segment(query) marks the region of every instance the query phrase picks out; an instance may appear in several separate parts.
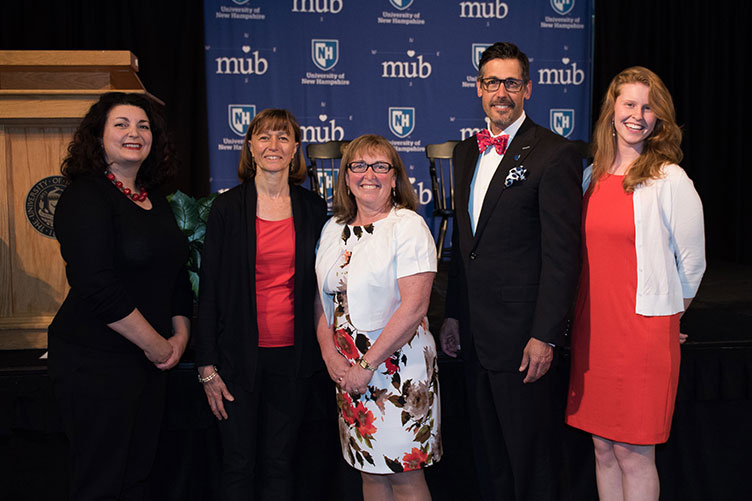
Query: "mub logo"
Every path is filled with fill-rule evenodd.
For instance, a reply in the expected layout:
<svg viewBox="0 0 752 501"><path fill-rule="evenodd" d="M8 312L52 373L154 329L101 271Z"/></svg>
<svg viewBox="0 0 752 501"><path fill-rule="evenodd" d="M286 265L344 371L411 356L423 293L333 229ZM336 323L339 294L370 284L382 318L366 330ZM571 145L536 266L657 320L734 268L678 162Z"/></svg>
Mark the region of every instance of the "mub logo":
<svg viewBox="0 0 752 501"><path fill-rule="evenodd" d="M394 7L399 10L404 10L408 8L413 2L413 0L390 0L390 4Z"/></svg>
<svg viewBox="0 0 752 501"><path fill-rule="evenodd" d="M327 71L331 69L337 64L339 57L339 40L316 39L312 39L311 57L316 67L323 71Z"/></svg>
<svg viewBox="0 0 752 501"><path fill-rule="evenodd" d="M550 0L550 4L553 10L558 14L562 16L567 15L574 8L575 4L575 0Z"/></svg>
<svg viewBox="0 0 752 501"><path fill-rule="evenodd" d="M400 138L405 138L413 132L415 124L415 107L389 107L389 129L394 135Z"/></svg>
<svg viewBox="0 0 752 501"><path fill-rule="evenodd" d="M571 61L569 57L565 57L560 60L565 66L565 68L542 68L538 69L538 75L539 77L538 84L543 85L580 85L584 83L585 79L585 71L577 67L577 62Z"/></svg>
<svg viewBox="0 0 752 501"><path fill-rule="evenodd" d="M473 64L476 70L479 70L479 65L481 57L483 53L487 48L491 46L491 44L485 43L473 43L472 46L472 58Z"/></svg>
<svg viewBox="0 0 752 501"><path fill-rule="evenodd" d="M228 106L228 120L231 130L236 134L240 136L245 136L251 121L256 113L256 105L232 104Z"/></svg>
<svg viewBox="0 0 752 501"><path fill-rule="evenodd" d="M574 130L575 122L575 109L550 109L550 129L563 137L569 137Z"/></svg>
<svg viewBox="0 0 752 501"><path fill-rule="evenodd" d="M419 54L415 61L381 61L382 71L381 78L404 78L411 79L415 78L426 79L432 74L432 67L429 61L423 61L423 55ZM416 50L410 49L406 51L408 57L413 58L416 54Z"/></svg>

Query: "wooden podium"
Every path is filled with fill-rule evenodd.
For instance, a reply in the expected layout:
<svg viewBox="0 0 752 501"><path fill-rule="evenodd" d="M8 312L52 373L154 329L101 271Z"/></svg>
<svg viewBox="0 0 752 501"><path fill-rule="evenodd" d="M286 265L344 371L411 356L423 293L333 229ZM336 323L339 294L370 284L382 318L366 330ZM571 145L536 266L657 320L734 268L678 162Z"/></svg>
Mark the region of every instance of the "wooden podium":
<svg viewBox="0 0 752 501"><path fill-rule="evenodd" d="M47 346L47 328L68 290L62 258L52 228L54 209L63 188L60 166L78 123L101 94L111 91L147 93L137 75L138 59L128 51L0 51L0 350L42 348Z"/></svg>

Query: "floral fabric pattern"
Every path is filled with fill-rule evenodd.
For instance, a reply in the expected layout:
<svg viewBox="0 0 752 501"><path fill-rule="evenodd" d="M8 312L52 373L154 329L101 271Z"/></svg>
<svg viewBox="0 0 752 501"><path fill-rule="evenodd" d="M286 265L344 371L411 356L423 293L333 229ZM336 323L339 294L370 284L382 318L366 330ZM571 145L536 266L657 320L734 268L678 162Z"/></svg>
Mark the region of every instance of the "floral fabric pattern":
<svg viewBox="0 0 752 501"><path fill-rule="evenodd" d="M437 462L442 454L438 373L435 344L424 320L409 341L380 365L374 374L365 394L350 394L337 387L336 399L338 408L340 438L344 458L353 468L370 473L387 474L420 469ZM361 226L345 226L342 233L344 249L339 261L332 269L327 281L335 287L334 341L337 350L353 365L379 337L381 331L360 332L350 323L347 300L347 272L350 258L360 244L367 240L374 232L374 225Z"/></svg>

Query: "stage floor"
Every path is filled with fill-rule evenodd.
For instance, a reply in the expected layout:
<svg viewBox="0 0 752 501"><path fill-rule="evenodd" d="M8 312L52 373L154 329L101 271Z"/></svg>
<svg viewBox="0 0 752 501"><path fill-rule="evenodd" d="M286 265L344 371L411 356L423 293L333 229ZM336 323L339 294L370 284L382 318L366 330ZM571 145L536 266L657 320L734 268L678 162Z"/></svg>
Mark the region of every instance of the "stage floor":
<svg viewBox="0 0 752 501"><path fill-rule="evenodd" d="M657 448L656 458L661 478L661 499L665 500L752 499L752 485L747 480L747 452L752 449L752 336L752 267L717 263L710 265L695 302L682 320L682 330L691 336L682 347L682 362L676 408L670 440ZM39 359L45 350L0 350L0 472L3 498L22 500L64 500L67 487L67 442L61 431L44 360ZM200 500L211 499L218 480L219 446L215 421L209 412L188 351L178 368L171 372L167 411L155 470L156 474L151 499ZM443 459L425 473L435 501L476 499L478 495L464 403L465 394L462 361L439 355L442 407ZM298 499L360 500L358 473L346 466L339 453L336 426L330 431L328 423L311 423L306 435L320 441L316 447L308 446L301 456L329 469L322 475L302 466L298 477L303 494ZM561 479L562 501L596 500L592 446L589 435L561 424L562 442L551 446L560 449L562 461ZM433 333L438 333L443 313L447 274L444 262L435 280L429 316ZM555 371L564 397L568 378L568 361L565 350Z"/></svg>

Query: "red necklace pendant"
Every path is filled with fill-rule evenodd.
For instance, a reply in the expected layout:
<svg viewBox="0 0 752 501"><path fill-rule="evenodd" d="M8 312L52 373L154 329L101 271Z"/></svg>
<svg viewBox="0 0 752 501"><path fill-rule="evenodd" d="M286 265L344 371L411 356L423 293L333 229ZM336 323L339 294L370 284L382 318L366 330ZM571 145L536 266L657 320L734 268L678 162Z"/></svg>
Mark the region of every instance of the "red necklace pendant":
<svg viewBox="0 0 752 501"><path fill-rule="evenodd" d="M108 169L105 173L106 177L124 194L130 198L134 201L138 201L142 202L146 200L148 196L147 191L143 187L139 187L139 193L133 192L128 188L124 187L122 182L118 180L114 174Z"/></svg>

